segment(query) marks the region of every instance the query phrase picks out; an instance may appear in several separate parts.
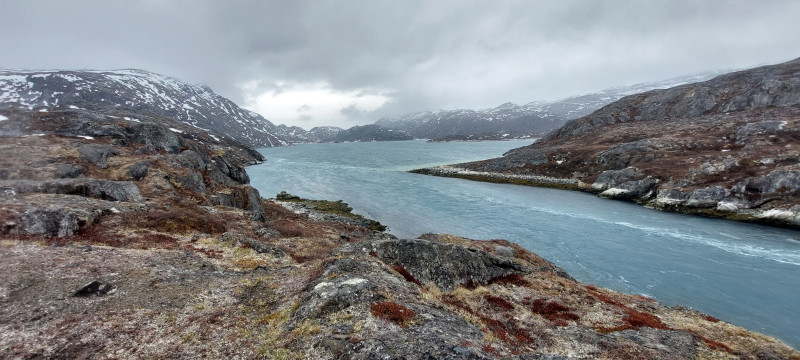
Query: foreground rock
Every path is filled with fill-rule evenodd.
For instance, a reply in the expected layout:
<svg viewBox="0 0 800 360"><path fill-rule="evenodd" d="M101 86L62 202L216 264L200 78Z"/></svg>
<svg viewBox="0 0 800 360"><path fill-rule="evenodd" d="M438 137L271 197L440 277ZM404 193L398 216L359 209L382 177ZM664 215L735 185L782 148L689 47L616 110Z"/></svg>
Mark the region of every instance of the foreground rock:
<svg viewBox="0 0 800 360"><path fill-rule="evenodd" d="M367 359L390 358L421 359L584 359L661 358L665 359L800 358L800 353L778 341L685 308L664 306L650 299L617 293L577 282L557 266L505 240L479 241L432 233L416 239L397 239L376 229L379 224L353 215L346 203L298 199L282 192L280 202L264 200L249 185L244 166L264 159L245 144L219 142L215 137L162 118L150 123L135 123L93 111L8 112L0 123L1 183L0 226L0 358L166 358Z"/></svg>
<svg viewBox="0 0 800 360"><path fill-rule="evenodd" d="M574 189L596 193L605 198L633 201L658 209L800 228L800 166L800 151L797 147L800 130L800 63L799 59L791 62L723 75L705 82L633 95L604 107L585 117L573 120L529 146L512 150L500 158L440 168L423 169L416 172L480 180Z"/></svg>

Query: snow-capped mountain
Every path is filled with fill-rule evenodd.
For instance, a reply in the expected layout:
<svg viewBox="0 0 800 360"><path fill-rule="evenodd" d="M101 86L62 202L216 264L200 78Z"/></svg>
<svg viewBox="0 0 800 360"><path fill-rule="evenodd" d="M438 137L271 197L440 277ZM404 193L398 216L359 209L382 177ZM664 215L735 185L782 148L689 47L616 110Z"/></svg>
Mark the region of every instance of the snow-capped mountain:
<svg viewBox="0 0 800 360"><path fill-rule="evenodd" d="M701 74L676 78L667 80L612 88L595 93L576 96L553 102L533 102L523 105L506 103L492 109L472 110L467 109L428 111L412 113L398 117L389 117L378 120L375 124L392 129L404 130L416 138L426 138L433 139L490 137L507 139L512 138L522 138L545 134L562 126L566 121L587 115L601 107L627 96L655 89L662 89L707 80L724 72L711 72Z"/></svg>
<svg viewBox="0 0 800 360"><path fill-rule="evenodd" d="M342 128L334 126L327 126L315 127L309 130L305 130L299 127L295 126L278 125L275 130L276 134L282 138L293 143L321 143L330 142L337 134L343 130Z"/></svg>
<svg viewBox="0 0 800 360"><path fill-rule="evenodd" d="M287 141L276 134L276 126L258 114L241 108L228 99L216 94L209 87L185 83L173 78L141 70L83 71L52 71L0 70L0 108L34 109L65 108L79 108L121 113L149 113L177 120L195 127L226 135L253 146L260 147L289 145Z"/></svg>
<svg viewBox="0 0 800 360"><path fill-rule="evenodd" d="M413 140L412 136L404 131L400 130L386 128L373 124L358 126L354 126L348 129L338 132L333 138L328 141L333 142L361 142L384 141L392 141Z"/></svg>

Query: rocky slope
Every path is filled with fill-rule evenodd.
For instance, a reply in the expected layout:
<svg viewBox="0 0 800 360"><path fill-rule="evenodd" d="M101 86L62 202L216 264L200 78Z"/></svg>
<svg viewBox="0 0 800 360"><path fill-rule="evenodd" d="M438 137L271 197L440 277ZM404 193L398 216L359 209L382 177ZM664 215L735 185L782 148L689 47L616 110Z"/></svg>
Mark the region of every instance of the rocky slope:
<svg viewBox="0 0 800 360"><path fill-rule="evenodd" d="M201 129L207 129L257 147L288 145L287 141L276 134L276 126L256 113L241 108L229 100L216 94L207 87L185 83L173 78L140 70L86 71L50 71L0 70L0 108L13 109L88 109L135 119L141 114L150 114L177 120Z"/></svg>
<svg viewBox="0 0 800 360"><path fill-rule="evenodd" d="M375 124L388 128L402 130L417 138L441 141L463 140L528 138L540 136L560 127L568 120L587 115L596 109L629 95L643 92L654 89L664 89L684 84L704 81L720 73L709 73L671 79L662 81L610 88L596 93L586 94L552 102L533 102L523 105L506 103L492 109L478 110L452 110L428 111L380 119Z"/></svg>
<svg viewBox="0 0 800 360"><path fill-rule="evenodd" d="M654 208L796 227L800 226L800 150L797 146L800 135L800 58L786 63L726 74L704 82L633 95L604 107L585 117L573 120L531 145L510 151L501 158L437 169L426 169L419 172L484 180L577 189L599 193L603 197L634 201Z"/></svg>
<svg viewBox="0 0 800 360"><path fill-rule="evenodd" d="M1 110L0 127L0 257L0 358L158 358L375 359L380 358L439 359L620 359L643 358L684 359L800 359L800 353L778 341L685 308L664 306L650 299L622 294L577 282L559 268L516 245L502 240L478 241L431 233L416 239L399 239L363 226L380 229L379 225L351 214L345 203L308 201L282 193L277 201L264 200L249 185L244 166L264 159L250 147L166 118L138 113L138 122L91 110L65 110L42 112Z"/></svg>

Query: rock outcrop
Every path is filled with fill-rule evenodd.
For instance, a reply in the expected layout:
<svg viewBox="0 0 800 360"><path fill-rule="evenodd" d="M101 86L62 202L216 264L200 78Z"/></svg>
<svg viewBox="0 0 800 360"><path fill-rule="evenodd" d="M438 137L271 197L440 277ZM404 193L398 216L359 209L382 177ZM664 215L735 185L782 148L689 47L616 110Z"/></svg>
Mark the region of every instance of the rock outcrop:
<svg viewBox="0 0 800 360"><path fill-rule="evenodd" d="M211 135L166 118L150 118L153 122L135 122L88 110L64 110L47 112L7 112L8 119L0 123L1 144L5 157L1 160L0 185L8 205L17 204L23 210L3 220L3 233L20 235L70 236L95 223L103 216L120 211L132 211L152 206L152 199L170 200L181 204L188 198L200 204L229 206L249 211L253 219L264 221L266 217L257 190L251 187L244 166L265 160L256 150L232 140L220 141Z"/></svg>

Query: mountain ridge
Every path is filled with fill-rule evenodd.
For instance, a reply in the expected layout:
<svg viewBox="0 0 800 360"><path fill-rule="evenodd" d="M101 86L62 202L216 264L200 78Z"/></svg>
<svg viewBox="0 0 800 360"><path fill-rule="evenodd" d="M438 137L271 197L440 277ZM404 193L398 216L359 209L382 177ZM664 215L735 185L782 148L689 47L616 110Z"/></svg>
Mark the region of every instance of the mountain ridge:
<svg viewBox="0 0 800 360"><path fill-rule="evenodd" d="M241 108L228 99L216 94L208 86L191 84L166 76L138 69L106 70L16 70L2 69L0 73L0 107L22 109L90 108L94 110L102 110L107 113L112 111L123 116L127 113L149 113L177 120L200 129L213 131L254 146L284 146L290 144L275 133L276 126L257 113Z"/></svg>
<svg viewBox="0 0 800 360"><path fill-rule="evenodd" d="M587 115L600 107L629 95L655 89L702 81L723 73L715 71L663 80L609 88L596 92L572 96L559 100L547 102L543 101L532 101L521 106L508 102L492 108L477 110L466 109L425 111L411 113L400 116L383 118L373 123L387 128L403 130L417 138L437 139L451 137L460 138L472 137L507 138L526 138L543 135L562 126L568 120Z"/></svg>

